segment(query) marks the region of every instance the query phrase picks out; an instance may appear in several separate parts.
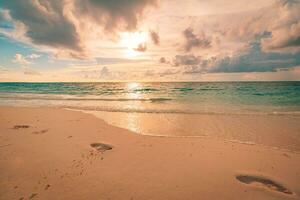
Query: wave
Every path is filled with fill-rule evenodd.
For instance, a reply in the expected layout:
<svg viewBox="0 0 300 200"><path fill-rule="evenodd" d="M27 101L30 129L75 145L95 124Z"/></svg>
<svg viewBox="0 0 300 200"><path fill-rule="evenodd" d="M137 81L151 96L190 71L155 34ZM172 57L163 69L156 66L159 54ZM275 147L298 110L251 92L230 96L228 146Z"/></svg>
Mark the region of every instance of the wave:
<svg viewBox="0 0 300 200"><path fill-rule="evenodd" d="M61 107L69 109L81 110L86 111L92 111L113 112L129 113L133 113L158 114L181 114L202 115L274 115L278 116L283 115L296 116L300 116L300 111L293 111L273 112L234 112L225 111L227 112L211 111L191 110L168 109L148 109L128 108L119 108L105 107L85 106L61 106Z"/></svg>
<svg viewBox="0 0 300 200"><path fill-rule="evenodd" d="M161 91L159 89L151 88L144 88L140 89L135 89L132 91L137 92L152 92Z"/></svg>
<svg viewBox="0 0 300 200"><path fill-rule="evenodd" d="M170 98L160 98L162 97L154 98L97 98L79 97L62 97L44 96L25 96L13 95L10 95L6 96L0 96L0 99L15 100L44 100L63 101L140 101L159 102L168 101L173 100Z"/></svg>

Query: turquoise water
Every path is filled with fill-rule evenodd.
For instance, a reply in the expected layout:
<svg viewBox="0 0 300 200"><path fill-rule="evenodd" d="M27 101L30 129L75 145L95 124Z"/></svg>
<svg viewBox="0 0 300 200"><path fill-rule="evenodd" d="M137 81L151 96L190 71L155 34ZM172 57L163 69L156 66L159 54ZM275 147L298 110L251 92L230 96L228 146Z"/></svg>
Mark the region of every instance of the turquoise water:
<svg viewBox="0 0 300 200"><path fill-rule="evenodd" d="M264 113L296 113L300 111L300 82L210 82L204 83L200 82L190 82L186 83L0 83L0 98L1 104L18 104L25 105L29 104L79 108L90 110L96 110L126 112L155 112L162 113L166 112L185 113L251 113L255 112Z"/></svg>
<svg viewBox="0 0 300 200"><path fill-rule="evenodd" d="M0 83L0 105L7 106L44 106L75 109L91 113L113 125L128 129L140 134L160 136L199 137L209 137L224 140L255 144L287 149L300 152L300 82L236 82L192 83L187 83Z"/></svg>

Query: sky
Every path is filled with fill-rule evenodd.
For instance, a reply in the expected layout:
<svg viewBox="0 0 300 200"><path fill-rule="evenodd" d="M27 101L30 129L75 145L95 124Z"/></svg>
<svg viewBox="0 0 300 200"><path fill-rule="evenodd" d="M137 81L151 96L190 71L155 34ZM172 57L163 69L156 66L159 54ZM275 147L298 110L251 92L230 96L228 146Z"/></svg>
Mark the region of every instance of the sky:
<svg viewBox="0 0 300 200"><path fill-rule="evenodd" d="M65 81L79 82L106 81L281 81L300 80L300 0L186 0L71 0L3 0L0 5L0 81L5 82L13 81L44 82L52 81L56 82Z"/></svg>

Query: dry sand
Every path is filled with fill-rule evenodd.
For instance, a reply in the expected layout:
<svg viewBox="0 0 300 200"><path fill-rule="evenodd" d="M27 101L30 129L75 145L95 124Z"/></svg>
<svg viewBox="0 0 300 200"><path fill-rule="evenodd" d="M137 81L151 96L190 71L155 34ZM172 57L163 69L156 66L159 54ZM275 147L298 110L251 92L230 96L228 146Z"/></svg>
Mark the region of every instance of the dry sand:
<svg viewBox="0 0 300 200"><path fill-rule="evenodd" d="M75 111L51 108L24 108L0 107L0 200L38 199L61 200L104 200L108 199L123 200L146 200L150 199L173 200L201 199L205 200L222 199L300 199L300 157L299 153L255 145L240 144L204 138L177 138L155 137L138 135L127 130L111 126L91 115Z"/></svg>

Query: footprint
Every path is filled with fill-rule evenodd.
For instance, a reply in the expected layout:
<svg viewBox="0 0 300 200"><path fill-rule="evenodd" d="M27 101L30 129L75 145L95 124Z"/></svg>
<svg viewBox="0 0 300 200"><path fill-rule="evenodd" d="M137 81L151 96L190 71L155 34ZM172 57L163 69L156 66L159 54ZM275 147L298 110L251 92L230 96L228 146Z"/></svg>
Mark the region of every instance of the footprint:
<svg viewBox="0 0 300 200"><path fill-rule="evenodd" d="M52 185L48 184L45 186L45 190L46 190Z"/></svg>
<svg viewBox="0 0 300 200"><path fill-rule="evenodd" d="M290 158L290 157L287 153L283 153L282 155L288 158Z"/></svg>
<svg viewBox="0 0 300 200"><path fill-rule="evenodd" d="M34 134L42 134L48 132L49 129L44 129L44 130L31 132Z"/></svg>
<svg viewBox="0 0 300 200"><path fill-rule="evenodd" d="M243 183L252 185L257 186L262 186L268 189L272 190L286 194L292 195L293 193L282 185L274 181L267 178L262 177L258 176L246 175L240 175L236 176L236 179Z"/></svg>
<svg viewBox="0 0 300 200"><path fill-rule="evenodd" d="M109 145L110 144L98 143L93 143L89 145L91 146L91 147L96 149L97 150L101 152L104 152L108 150L112 150L113 146Z"/></svg>
<svg viewBox="0 0 300 200"><path fill-rule="evenodd" d="M28 128L31 126L27 125L16 125L12 128L15 129L23 129Z"/></svg>
<svg viewBox="0 0 300 200"><path fill-rule="evenodd" d="M36 193L32 193L34 194L30 194L32 195L28 198L31 199L35 198L38 194Z"/></svg>

